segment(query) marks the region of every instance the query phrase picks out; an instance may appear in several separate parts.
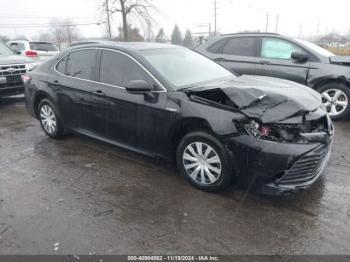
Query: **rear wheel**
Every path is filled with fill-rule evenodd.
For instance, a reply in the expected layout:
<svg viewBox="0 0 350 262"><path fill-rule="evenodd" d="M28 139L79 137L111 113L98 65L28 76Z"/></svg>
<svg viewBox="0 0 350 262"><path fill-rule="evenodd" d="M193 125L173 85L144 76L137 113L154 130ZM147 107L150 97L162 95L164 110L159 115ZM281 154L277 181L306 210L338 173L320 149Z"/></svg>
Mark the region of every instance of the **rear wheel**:
<svg viewBox="0 0 350 262"><path fill-rule="evenodd" d="M223 190L228 187L231 183L233 176L232 163L229 159L227 151L221 142L213 136L204 132L195 132L187 134L178 145L176 157L178 169L183 177L194 186L202 190L212 192L218 192Z"/></svg>
<svg viewBox="0 0 350 262"><path fill-rule="evenodd" d="M38 108L38 117L42 127L45 133L49 136L53 138L60 138L64 135L62 122L61 120L57 114L54 106L51 101L48 100L48 99L44 99L40 101Z"/></svg>
<svg viewBox="0 0 350 262"><path fill-rule="evenodd" d="M322 101L327 110L328 113L333 120L338 120L350 117L350 88L344 84L340 83L330 83L325 85L318 89L322 96Z"/></svg>

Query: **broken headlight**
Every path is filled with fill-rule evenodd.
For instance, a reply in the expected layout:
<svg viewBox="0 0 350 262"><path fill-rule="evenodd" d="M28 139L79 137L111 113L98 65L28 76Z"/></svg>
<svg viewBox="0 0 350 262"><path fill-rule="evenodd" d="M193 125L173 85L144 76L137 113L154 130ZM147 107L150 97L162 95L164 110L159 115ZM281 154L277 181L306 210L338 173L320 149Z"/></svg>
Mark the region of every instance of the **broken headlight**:
<svg viewBox="0 0 350 262"><path fill-rule="evenodd" d="M245 132L259 139L283 143L308 143L307 139L301 134L311 131L311 123L301 124L262 124L254 120L242 124ZM314 132L319 129L314 129L313 132Z"/></svg>

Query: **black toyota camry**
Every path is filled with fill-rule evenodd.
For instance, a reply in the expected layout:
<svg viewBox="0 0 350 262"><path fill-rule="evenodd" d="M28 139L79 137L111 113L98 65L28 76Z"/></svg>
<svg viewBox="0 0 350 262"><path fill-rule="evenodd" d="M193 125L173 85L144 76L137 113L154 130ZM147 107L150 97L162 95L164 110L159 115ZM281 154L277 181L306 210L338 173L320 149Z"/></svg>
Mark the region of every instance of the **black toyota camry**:
<svg viewBox="0 0 350 262"><path fill-rule="evenodd" d="M310 88L290 81L260 76L237 76L217 63L189 49L171 45L144 43L111 43L107 42L76 47L67 50L55 58L42 64L29 74L24 76L27 108L32 115L38 119L47 135L53 138L60 138L67 132L78 133L144 154L175 160L180 174L195 187L210 192L220 191L235 183L261 193L278 195L291 194L308 187L321 175L328 161L333 137L333 125L324 108L320 95Z"/></svg>

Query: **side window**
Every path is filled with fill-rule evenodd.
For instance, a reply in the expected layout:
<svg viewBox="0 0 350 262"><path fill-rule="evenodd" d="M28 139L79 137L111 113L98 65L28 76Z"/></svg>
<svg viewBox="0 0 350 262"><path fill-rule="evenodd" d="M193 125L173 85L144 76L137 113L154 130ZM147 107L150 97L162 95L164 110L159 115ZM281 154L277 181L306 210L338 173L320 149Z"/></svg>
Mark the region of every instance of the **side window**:
<svg viewBox="0 0 350 262"><path fill-rule="evenodd" d="M222 49L222 48L226 43L228 39L222 39L224 40L220 40L211 45L207 50L208 51L212 53L221 53Z"/></svg>
<svg viewBox="0 0 350 262"><path fill-rule="evenodd" d="M65 74L66 68L67 58L68 56L66 55L65 57L61 59L59 63L57 64L56 69L59 72L63 74Z"/></svg>
<svg viewBox="0 0 350 262"><path fill-rule="evenodd" d="M10 46L11 49L16 49L20 51L24 51L25 49L25 45L22 43L11 43Z"/></svg>
<svg viewBox="0 0 350 262"><path fill-rule="evenodd" d="M111 51L104 50L102 54L101 60L100 75L100 82L121 87L125 87L128 82L132 80L143 80L147 81L150 85L154 85L154 81L137 63L127 56L123 54Z"/></svg>
<svg viewBox="0 0 350 262"><path fill-rule="evenodd" d="M254 37L234 37L229 40L227 44L223 47L222 52L224 54L240 56L256 56L255 41L256 41Z"/></svg>
<svg viewBox="0 0 350 262"><path fill-rule="evenodd" d="M92 80L93 72L95 71L96 67L96 62L97 50L82 50L78 51L74 51L69 54L66 66L65 74L68 76L80 78L81 79Z"/></svg>
<svg viewBox="0 0 350 262"><path fill-rule="evenodd" d="M305 53L301 48L292 43L282 39L274 38L263 38L262 41L261 53L261 57L265 58L280 59L291 59L291 54L294 52L301 52Z"/></svg>

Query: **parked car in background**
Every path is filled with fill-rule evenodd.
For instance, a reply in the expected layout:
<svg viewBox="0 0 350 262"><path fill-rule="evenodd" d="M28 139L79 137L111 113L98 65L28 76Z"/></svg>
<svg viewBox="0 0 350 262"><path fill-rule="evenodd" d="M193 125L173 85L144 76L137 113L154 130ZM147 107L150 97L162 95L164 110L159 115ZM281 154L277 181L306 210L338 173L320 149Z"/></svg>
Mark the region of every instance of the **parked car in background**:
<svg viewBox="0 0 350 262"><path fill-rule="evenodd" d="M336 56L330 52L312 43L303 40L293 39L276 34L266 33L240 33L218 36L213 38L195 49L199 52L223 65L232 71L240 75L246 74L253 75L271 76L285 79L309 86L322 94L323 103L332 119L338 120L350 117L350 57L346 57Z"/></svg>
<svg viewBox="0 0 350 262"><path fill-rule="evenodd" d="M5 96L9 96L23 93L24 90L22 77L28 70L32 70L35 66L35 64L31 59L23 57L17 55L4 43L0 41L0 97Z"/></svg>
<svg viewBox="0 0 350 262"><path fill-rule="evenodd" d="M183 47L151 43L109 43L78 46L67 50L55 58L40 65L33 71L29 73L25 84L26 104L29 112L39 120L45 133L52 138L59 138L66 132L73 132L85 135L141 153L175 160L182 176L194 186L205 191L218 192L229 186L234 179L242 186L249 186L262 193L277 195L290 195L313 184L323 172L329 158L333 135L333 125L322 104L320 94L305 86L281 79L257 76L244 76L238 77L225 68L202 55Z"/></svg>
<svg viewBox="0 0 350 262"><path fill-rule="evenodd" d="M14 51L19 54L36 60L40 62L45 61L51 58L59 53L58 49L53 43L40 41L14 40L16 41L11 41L7 42L7 45Z"/></svg>

